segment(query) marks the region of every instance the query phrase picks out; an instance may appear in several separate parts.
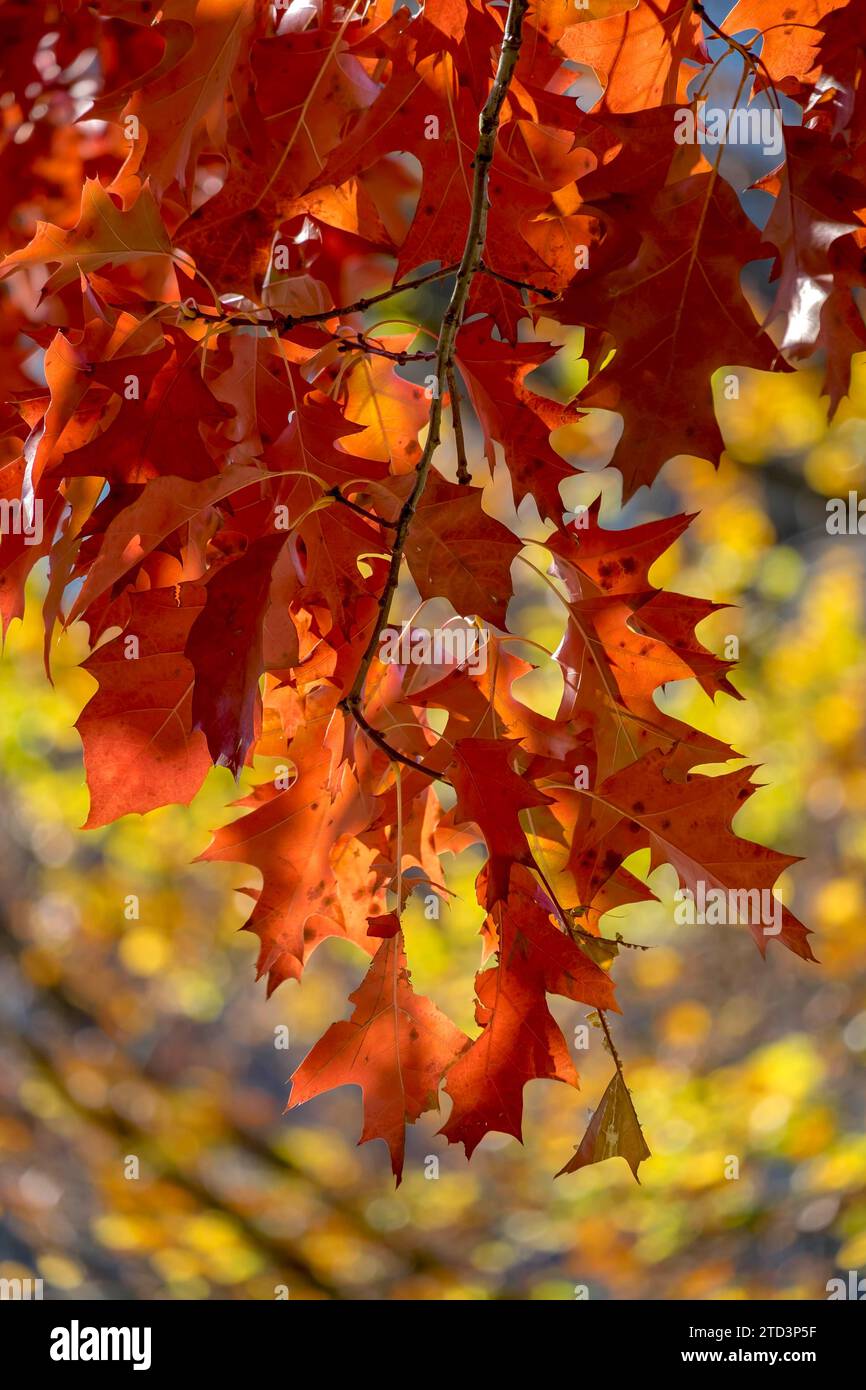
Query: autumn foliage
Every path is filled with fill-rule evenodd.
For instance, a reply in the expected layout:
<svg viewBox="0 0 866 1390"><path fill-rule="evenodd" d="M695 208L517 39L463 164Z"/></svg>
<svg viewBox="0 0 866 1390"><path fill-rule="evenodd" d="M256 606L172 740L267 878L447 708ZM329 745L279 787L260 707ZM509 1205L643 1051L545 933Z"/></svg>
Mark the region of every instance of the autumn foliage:
<svg viewBox="0 0 866 1390"><path fill-rule="evenodd" d="M327 937L348 938L368 960L344 1020L333 1023L294 1075L291 1107L344 1083L362 1088L365 1139L384 1139L399 1179L406 1125L450 1097L444 1136L471 1152L491 1129L521 1137L524 1083L541 1077L578 1085L572 1053L547 1001L557 995L591 1010L612 1056L613 1078L567 1171L618 1153L636 1170L648 1154L609 1025L618 942L605 934L604 913L653 894L625 864L637 849L673 867L684 888L770 889L791 858L738 837L731 824L754 784L732 748L663 713L655 696L667 683L694 677L706 692L735 694L729 666L695 637L713 602L658 590L649 571L690 524L686 515L615 530L601 525L598 504L567 518L560 485L575 474L551 435L601 409L623 418L614 458L626 500L679 453L717 461L723 446L713 404L713 374L787 369L820 352L831 412L848 390L851 356L866 345L856 294L866 286L866 146L862 84L866 7L862 0L742 0L719 22L692 0L511 0L510 6L462 0L273 6L257 0L8 0L0 8L3 186L8 205L0 343L5 371L0 496L9 519L0 548L3 629L22 614L27 574L46 556L45 661L60 625L87 623L96 691L79 719L91 805L88 827L194 797L211 766L270 768L202 857L248 865L259 874L249 918L269 991L300 974ZM400 921L409 893L445 897L443 857L482 840L487 854L476 888L485 915L472 1039L412 987ZM565 637L555 654L564 693L552 717L533 711L511 688L530 669L508 632L515 571L526 559L521 535L484 509L484 489L496 462L508 470L512 495L547 523L548 575L565 615ZM760 227L724 174L721 145L679 141L679 112L694 109L726 54L741 61L740 101L780 114L784 149L756 185L766 205ZM398 585L405 580L481 634L486 662L412 666L379 659ZM562 401L527 384L559 351L538 329L580 329L588 380L576 400ZM812 961L807 930L786 910L777 936L749 926L762 954L771 940ZM380 334L420 294L437 321ZM751 272L769 261L769 308L760 308ZM602 94L580 105L572 88L581 72Z"/></svg>

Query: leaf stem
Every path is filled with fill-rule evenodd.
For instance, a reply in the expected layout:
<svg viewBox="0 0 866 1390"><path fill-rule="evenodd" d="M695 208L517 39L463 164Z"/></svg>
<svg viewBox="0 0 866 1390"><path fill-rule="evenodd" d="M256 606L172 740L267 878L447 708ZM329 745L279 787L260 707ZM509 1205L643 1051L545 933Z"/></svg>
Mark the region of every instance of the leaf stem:
<svg viewBox="0 0 866 1390"><path fill-rule="evenodd" d="M481 265L486 238L489 204L487 196L489 170L493 159L501 112L518 59L522 40L522 23L530 0L510 0L493 84L479 118L479 138L473 163L473 186L470 218L464 248L449 303L442 320L437 341L435 373L438 387L432 399L428 435L416 470L414 485L400 512L389 570L369 639L352 685L341 705L372 738L375 731L359 718L365 682L379 643L379 637L388 620L392 601L398 585L402 558L410 526L425 488L434 456L440 444L443 395L448 385L448 374L453 365L456 339L468 299L473 279Z"/></svg>

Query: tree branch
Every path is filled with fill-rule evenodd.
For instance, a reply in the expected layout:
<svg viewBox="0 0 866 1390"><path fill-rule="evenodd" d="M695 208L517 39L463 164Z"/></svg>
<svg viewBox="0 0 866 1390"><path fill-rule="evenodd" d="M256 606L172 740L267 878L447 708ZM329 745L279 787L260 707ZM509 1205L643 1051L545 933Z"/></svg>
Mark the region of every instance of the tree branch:
<svg viewBox="0 0 866 1390"><path fill-rule="evenodd" d="M603 1031L609 1052L622 1081L625 1085L625 1078L622 1063L613 1041L605 1010L598 1009L597 1012Z"/></svg>
<svg viewBox="0 0 866 1390"><path fill-rule="evenodd" d="M770 90L773 94L778 108L778 98L775 94L775 86L771 76L761 56L753 52L749 46L741 43L719 26L711 17L700 0L694 0L693 8L695 12L704 22L712 33L726 42L730 51L736 51L755 74L761 69L764 73ZM812 27L810 26L793 26L797 27Z"/></svg>
<svg viewBox="0 0 866 1390"><path fill-rule="evenodd" d="M580 930L573 927L569 921L565 911L559 902L542 868L535 862L535 869L568 936L572 939L575 930ZM604 1034L608 1049L624 1085L625 1081L622 1063L613 1041L605 1011L599 1008L596 1011ZM580 933L599 943L600 938L593 937L588 933ZM616 943L617 945L626 943Z"/></svg>
<svg viewBox="0 0 866 1390"><path fill-rule="evenodd" d="M448 374L453 364L455 343L474 277L482 263L489 207L487 196L489 169L493 159L501 112L519 55L522 38L522 22L528 7L528 0L510 0L494 81L479 118L479 138L473 163L473 184L470 220L463 252L449 304L443 317L437 342L436 359L437 390L432 401L428 435L415 475L414 485L400 512L389 570L370 637L351 688L341 705L372 738L370 726L360 722L360 705L368 672L379 643L379 637L388 620L391 604L398 585L401 564L408 531L427 482L433 458L439 446L443 395L447 387Z"/></svg>
<svg viewBox="0 0 866 1390"><path fill-rule="evenodd" d="M393 351L380 346L374 342L363 333L359 332L352 338L334 336L338 343L340 352L345 353L354 350L381 356L401 365L416 361L427 361L434 360L436 356L435 352L422 352Z"/></svg>
<svg viewBox="0 0 866 1390"><path fill-rule="evenodd" d="M478 266L478 272L516 289L530 292L552 301L560 297L559 292L540 287L528 282L523 281L494 270L481 261Z"/></svg>
<svg viewBox="0 0 866 1390"><path fill-rule="evenodd" d="M432 780L441 781L447 785L451 785L449 779L439 772L405 755L390 745L382 733L370 724L359 707L360 695L347 697L339 703L353 718L366 735L384 752L393 760L413 770L420 772Z"/></svg>
<svg viewBox="0 0 866 1390"><path fill-rule="evenodd" d="M571 918L576 910L563 908L541 866L535 861L534 867L542 883L566 933L572 938L576 935L592 944L641 950L645 951L650 949L646 944L628 942L619 937L615 939L598 936L577 925Z"/></svg>
<svg viewBox="0 0 866 1390"><path fill-rule="evenodd" d="M455 437L457 457L457 483L462 484L471 484L471 475L468 467L459 397L457 389L456 375L453 366L449 363L446 374L451 407L452 421Z"/></svg>
<svg viewBox="0 0 866 1390"><path fill-rule="evenodd" d="M626 941L620 936L612 938L597 936L574 923L571 927L571 932L589 943L632 950L647 951L651 949L648 944Z"/></svg>
<svg viewBox="0 0 866 1390"><path fill-rule="evenodd" d="M231 314L223 313L217 303L213 312L202 309L191 298L180 303L167 303L155 305L154 313L164 309L182 310L187 319L198 320L214 326L277 329L284 332L298 326L321 323L331 319L365 311L368 307L393 297L401 293L450 276L458 270L458 263L453 263L395 285L374 295L360 298L351 304L300 315L275 315L264 306L259 306L260 311L271 312L272 316L269 320L258 320L252 316L255 311Z"/></svg>
<svg viewBox="0 0 866 1390"><path fill-rule="evenodd" d="M286 315L282 321L282 329L289 329L296 326L311 323L320 322L328 318L345 316L353 313L362 312L372 305L379 303L400 293L449 276L455 273L460 267L456 262L393 286L374 295L360 298L350 305L332 308L323 312L296 316Z"/></svg>
<svg viewBox="0 0 866 1390"><path fill-rule="evenodd" d="M396 528L397 523L386 519L366 509L346 496L336 486L327 490L324 495L332 498L339 503L372 522L390 528Z"/></svg>

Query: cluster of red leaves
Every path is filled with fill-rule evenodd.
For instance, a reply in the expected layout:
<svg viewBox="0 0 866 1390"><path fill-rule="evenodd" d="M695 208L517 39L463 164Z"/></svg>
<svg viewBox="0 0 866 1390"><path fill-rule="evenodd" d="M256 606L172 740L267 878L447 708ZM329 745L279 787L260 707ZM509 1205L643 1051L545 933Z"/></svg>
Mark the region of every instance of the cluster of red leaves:
<svg viewBox="0 0 866 1390"><path fill-rule="evenodd" d="M291 1105L347 1082L364 1091L364 1137L385 1139L399 1177L406 1125L437 1105L442 1078L452 1106L444 1133L469 1153L491 1129L520 1137L524 1083L542 1077L578 1084L548 993L596 1009L617 1070L570 1169L619 1152L636 1168L647 1153L605 1017L616 1006L599 921L611 908L653 896L623 864L638 848L673 866L683 886L769 888L791 859L736 837L730 822L752 788L749 767L709 777L693 770L737 755L660 711L654 695L668 682L694 677L710 695L728 689L726 664L700 645L694 630L715 606L654 588L649 568L690 522L685 515L620 531L601 528L597 510L566 524L559 485L574 471L551 445L550 433L595 407L619 412L625 425L614 458L628 496L679 452L716 460L721 450L710 379L719 368L785 369L820 349L831 409L848 389L851 354L866 347L855 291L866 286L865 0L740 0L720 27L692 0L511 0L425 0L417 14L384 0L272 4L253 0L4 0L0 180L8 206L0 327L4 380L0 501L44 522L41 540L7 528L0 551L2 625L21 615L26 575L46 555L45 664L58 623L86 622L97 690L80 718L93 825L194 797L212 763L238 770L258 753L284 760L202 857L251 865L262 875L250 918L269 988L295 978L324 938L346 937L371 959L348 1020L333 1024L296 1073ZM442 412L462 400L484 438L487 463L503 460L517 505L529 497L549 525L550 576L568 616L558 652L565 693L554 718L533 713L511 690L528 665L514 655L506 619L520 538L483 510L484 459L461 460L457 482L436 453ZM467 1037L410 984L399 918L409 891L444 894L440 857L483 838L488 858L478 882L486 965L476 979L478 1037ZM773 208L761 233L720 171L718 150L675 140L676 112L697 100L724 52L740 54L746 95L786 99L785 152L760 186ZM376 643L406 570L422 600L439 599L485 628L488 666L408 669L378 661ZM364 310L417 279L451 287L453 309L428 333L372 338ZM557 352L534 333L541 317L583 329L589 381L575 404L536 394L524 379ZM763 324L743 283L744 266L771 258L776 301ZM786 912L779 941L811 960L805 928ZM579 74L594 76L604 93L587 114L572 92Z"/></svg>

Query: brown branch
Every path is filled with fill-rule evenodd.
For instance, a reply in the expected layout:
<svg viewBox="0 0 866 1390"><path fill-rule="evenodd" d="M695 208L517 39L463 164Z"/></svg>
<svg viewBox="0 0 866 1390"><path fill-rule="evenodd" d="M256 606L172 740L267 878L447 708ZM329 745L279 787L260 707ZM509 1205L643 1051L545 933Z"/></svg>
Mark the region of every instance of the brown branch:
<svg viewBox="0 0 866 1390"><path fill-rule="evenodd" d="M360 695L347 697L341 704L364 732L389 758L413 770L420 772L432 780L451 785L450 781L444 775L409 757L390 745L382 733L369 723L359 707Z"/></svg>
<svg viewBox="0 0 866 1390"><path fill-rule="evenodd" d="M552 301L560 297L559 292L540 287L528 282L523 281L494 270L482 262L478 265L478 272L518 290L524 290L540 296Z"/></svg>
<svg viewBox="0 0 866 1390"><path fill-rule="evenodd" d="M457 483L462 484L471 484L471 475L468 467L459 397L457 389L456 375L452 364L449 364L446 371L447 382L451 406L452 421L455 437L457 457Z"/></svg>
<svg viewBox="0 0 866 1390"><path fill-rule="evenodd" d="M569 921L564 908L560 904L551 884L540 865L535 861L534 867L545 889L567 935L572 936L572 925Z"/></svg>
<svg viewBox="0 0 866 1390"><path fill-rule="evenodd" d="M337 502L370 521L389 528L395 528L397 523L386 519L366 509L345 496L337 486L327 490L324 495L332 498Z"/></svg>
<svg viewBox="0 0 866 1390"><path fill-rule="evenodd" d="M693 0L693 8L710 30L718 37L726 42L730 51L736 51L756 76L760 69L766 77L769 89L773 94L778 108L778 98L775 92L775 84L767 67L761 55L752 52L750 47L741 43L717 24L707 12L700 0ZM813 26L801 25L796 27L812 28ZM763 31L759 37L763 37L767 31Z"/></svg>
<svg viewBox="0 0 866 1390"><path fill-rule="evenodd" d="M615 939L597 936L578 925L570 919L569 914L573 914L577 909L566 909L562 907L548 879L539 864L535 861L534 868L538 874L565 931L572 938L576 934L594 944L642 950L646 951L650 949L646 944L627 942L620 937Z"/></svg>
<svg viewBox="0 0 866 1390"><path fill-rule="evenodd" d="M296 316L286 315L282 322L282 328L287 329L304 324L318 322L334 317L343 316L358 312L362 312L372 305L379 303L402 292L420 287L425 284L453 275L459 268L458 263L453 263L439 269L403 282L374 295L360 298L348 306L336 307L324 312Z"/></svg>
<svg viewBox="0 0 866 1390"><path fill-rule="evenodd" d="M565 929L567 934L573 939L573 931L581 929L574 928L569 922L565 911L559 902L542 868L535 862L535 868ZM625 1080L622 1063L613 1041L605 1011L597 1007L595 1011L598 1015L608 1048L613 1059L618 1073L625 1085ZM601 938L591 937L594 942ZM616 943L617 945L626 943Z"/></svg>
<svg viewBox="0 0 866 1390"><path fill-rule="evenodd" d="M168 303L160 307L176 310L180 308L188 319L201 320L213 326L277 329L284 332L301 325L321 323L331 319L365 311L369 307L404 292L452 275L458 270L458 263L453 263L409 280L402 282L374 295L362 297L348 305L332 307L326 310L300 315L274 315L268 320L257 320L248 313L225 314L216 305L213 313L195 306L190 308L190 301L185 301L180 305Z"/></svg>
<svg viewBox="0 0 866 1390"><path fill-rule="evenodd" d="M741 43L719 26L711 17L700 0L693 0L693 8L695 12L707 25L710 30L723 40L733 49L746 58L752 64L755 60L755 55L748 52Z"/></svg>
<svg viewBox="0 0 866 1390"><path fill-rule="evenodd" d="M339 345L339 351L344 353L354 350L381 356L401 365L416 361L428 361L435 360L436 352L419 352L393 351L380 346L371 340L364 334L360 332L353 338L331 336L336 337Z"/></svg>
<svg viewBox="0 0 866 1390"><path fill-rule="evenodd" d="M360 722L360 707L367 675L378 646L380 635L388 620L391 604L398 585L401 564L408 531L427 482L433 458L440 443L443 392L447 389L448 372L453 363L455 342L468 299L473 279L481 264L485 244L489 205L487 197L489 169L493 159L501 112L519 55L522 38L522 23L530 0L510 0L494 81L479 118L479 139L473 163L473 186L470 220L463 252L449 303L442 320L437 342L436 359L437 388L432 401L428 434L416 471L414 485L400 512L389 570L369 639L351 688L341 705L372 738L371 727Z"/></svg>
<svg viewBox="0 0 866 1390"><path fill-rule="evenodd" d="M598 1009L597 1012L609 1051L615 1064L616 1069L619 1074L622 1081L625 1085L625 1078L622 1063L613 1041L605 1010Z"/></svg>

